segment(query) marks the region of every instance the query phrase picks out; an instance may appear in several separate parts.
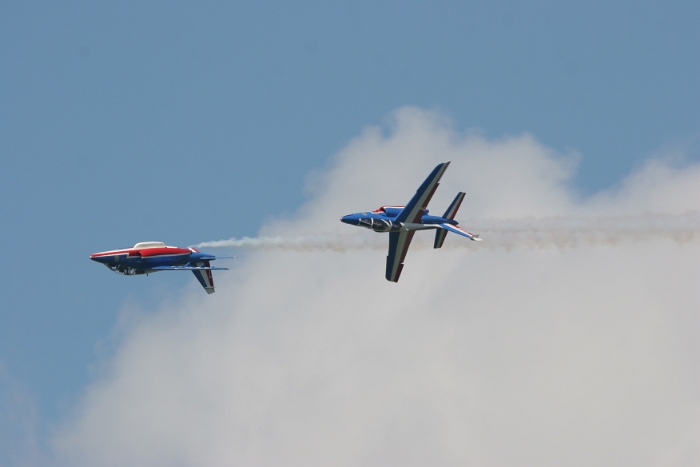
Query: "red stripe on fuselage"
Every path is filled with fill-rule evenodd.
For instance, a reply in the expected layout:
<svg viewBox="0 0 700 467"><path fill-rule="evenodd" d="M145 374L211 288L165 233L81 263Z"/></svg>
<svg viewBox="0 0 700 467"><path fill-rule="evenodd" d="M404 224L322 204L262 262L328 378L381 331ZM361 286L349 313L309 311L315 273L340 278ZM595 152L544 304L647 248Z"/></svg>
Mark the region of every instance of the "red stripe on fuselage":
<svg viewBox="0 0 700 467"><path fill-rule="evenodd" d="M189 249L178 248L172 247L174 248L154 248L140 249L135 251L140 251L142 257L162 256L165 255L169 256L176 255L188 255L192 253Z"/></svg>
<svg viewBox="0 0 700 467"><path fill-rule="evenodd" d="M169 256L188 255L193 253L188 249L173 247L166 247L164 248L156 248L130 249L116 250L96 253L89 256L93 257L110 256L127 254L130 256L152 257L157 256Z"/></svg>

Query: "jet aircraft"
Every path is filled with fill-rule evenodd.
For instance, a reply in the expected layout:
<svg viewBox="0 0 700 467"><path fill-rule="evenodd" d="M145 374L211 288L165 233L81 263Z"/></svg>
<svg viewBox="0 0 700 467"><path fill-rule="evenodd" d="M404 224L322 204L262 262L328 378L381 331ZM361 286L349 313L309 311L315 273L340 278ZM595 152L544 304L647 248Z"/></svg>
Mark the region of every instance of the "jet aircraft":
<svg viewBox="0 0 700 467"><path fill-rule="evenodd" d="M448 232L452 232L475 241L481 241L479 236L461 229L454 218L465 196L463 192L458 193L442 217L428 215L427 206L438 186L441 178L450 162L438 164L419 188L416 193L406 206L383 206L373 211L350 214L339 219L344 223L367 228L376 232L389 233L389 246L386 267L386 280L397 283L404 265L404 260L413 237L417 230L437 229L433 248L441 248Z"/></svg>
<svg viewBox="0 0 700 467"><path fill-rule="evenodd" d="M211 270L227 270L228 268L211 267L210 261L217 260L216 256L201 253L193 247L183 248L168 246L161 242L141 242L128 249L106 251L90 255L90 259L103 264L113 271L125 275L140 275L163 271L192 271L208 294L214 293L215 289Z"/></svg>

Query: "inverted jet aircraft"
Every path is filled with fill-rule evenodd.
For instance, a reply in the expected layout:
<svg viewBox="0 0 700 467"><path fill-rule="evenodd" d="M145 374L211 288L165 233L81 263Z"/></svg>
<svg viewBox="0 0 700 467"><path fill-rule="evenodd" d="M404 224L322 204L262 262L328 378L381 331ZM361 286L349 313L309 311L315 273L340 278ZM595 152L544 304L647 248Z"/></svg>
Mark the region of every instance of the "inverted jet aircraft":
<svg viewBox="0 0 700 467"><path fill-rule="evenodd" d="M478 236L461 229L454 218L465 196L462 192L458 193L442 217L428 215L427 206L438 186L441 178L450 161L438 165L429 175L406 206L383 206L371 212L364 212L347 215L341 218L342 222L352 225L368 228L376 232L389 232L389 246L386 267L386 280L393 282L398 282L403 267L403 263L414 234L418 230L437 229L433 248L441 248L449 231L476 241L482 240Z"/></svg>
<svg viewBox="0 0 700 467"><path fill-rule="evenodd" d="M218 258L214 256L202 253L193 247L183 248L168 246L161 242L141 242L127 249L107 251L90 255L90 259L103 264L113 271L127 276L147 274L163 271L192 271L208 294L214 293L215 289L211 270L227 270L228 268L211 267L210 262Z"/></svg>

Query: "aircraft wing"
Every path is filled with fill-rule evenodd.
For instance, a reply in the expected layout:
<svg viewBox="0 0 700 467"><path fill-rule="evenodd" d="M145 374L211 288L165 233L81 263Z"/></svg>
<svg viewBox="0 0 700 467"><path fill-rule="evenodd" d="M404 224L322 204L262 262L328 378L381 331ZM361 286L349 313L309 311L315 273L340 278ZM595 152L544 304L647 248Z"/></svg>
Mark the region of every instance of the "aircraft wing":
<svg viewBox="0 0 700 467"><path fill-rule="evenodd" d="M415 195L398 215L395 221L406 223L420 223L422 215L439 184L439 180L450 163L449 161L437 165L418 189Z"/></svg>
<svg viewBox="0 0 700 467"><path fill-rule="evenodd" d="M415 230L406 231L393 232L390 232L389 246L386 267L386 280L393 282L398 282L403 267L403 263L407 252L414 234L415 234Z"/></svg>
<svg viewBox="0 0 700 467"><path fill-rule="evenodd" d="M481 239L477 237L479 236L463 230L457 226L449 224L444 223L442 224L437 224L440 228L445 230L468 238L475 241L481 241Z"/></svg>
<svg viewBox="0 0 700 467"><path fill-rule="evenodd" d="M202 267L180 266L156 266L149 269L156 271L181 270L190 271L197 271L218 270L228 270L228 268L208 267Z"/></svg>

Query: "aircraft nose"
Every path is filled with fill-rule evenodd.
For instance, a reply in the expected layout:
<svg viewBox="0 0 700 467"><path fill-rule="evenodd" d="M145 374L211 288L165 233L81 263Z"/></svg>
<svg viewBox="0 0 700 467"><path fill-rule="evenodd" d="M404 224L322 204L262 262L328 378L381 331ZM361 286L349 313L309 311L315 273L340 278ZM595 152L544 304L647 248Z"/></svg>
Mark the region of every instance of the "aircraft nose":
<svg viewBox="0 0 700 467"><path fill-rule="evenodd" d="M357 225L359 220L352 215L347 215L340 218L341 222L352 225Z"/></svg>
<svg viewBox="0 0 700 467"><path fill-rule="evenodd" d="M99 256L96 254L91 254L90 257L90 259L97 262L104 263L105 261L105 257L101 256Z"/></svg>

